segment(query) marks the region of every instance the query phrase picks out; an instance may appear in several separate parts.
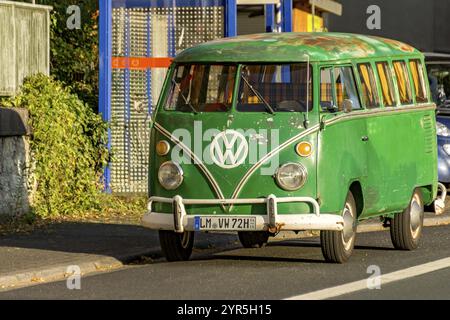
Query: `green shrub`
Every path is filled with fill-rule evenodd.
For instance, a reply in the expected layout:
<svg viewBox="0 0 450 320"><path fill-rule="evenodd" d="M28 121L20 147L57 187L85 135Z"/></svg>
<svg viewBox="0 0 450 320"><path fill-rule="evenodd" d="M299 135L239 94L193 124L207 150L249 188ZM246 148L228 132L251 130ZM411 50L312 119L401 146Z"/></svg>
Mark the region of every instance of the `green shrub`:
<svg viewBox="0 0 450 320"><path fill-rule="evenodd" d="M26 79L20 92L14 97L5 101L6 105L11 107L28 108L30 115L30 124L32 131L30 142L32 157L34 161L33 176L35 181L32 206L36 214L41 217L48 217L61 215L74 214L99 207L102 184L101 177L102 169L108 161L108 152L106 147L107 135L107 126L95 112L60 82L41 74Z"/></svg>

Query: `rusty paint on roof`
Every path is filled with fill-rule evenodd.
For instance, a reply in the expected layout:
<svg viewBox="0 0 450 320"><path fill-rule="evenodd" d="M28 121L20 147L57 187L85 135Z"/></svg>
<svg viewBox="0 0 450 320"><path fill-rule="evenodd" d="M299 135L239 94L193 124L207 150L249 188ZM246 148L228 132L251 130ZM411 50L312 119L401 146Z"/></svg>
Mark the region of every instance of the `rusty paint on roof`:
<svg viewBox="0 0 450 320"><path fill-rule="evenodd" d="M353 34L337 33L264 33L217 40L188 49L179 54L175 61L182 62L235 62L239 61L256 62L283 62L306 61L309 55L310 61L330 61L380 57L397 56L408 54L417 56L421 53L409 45L395 40Z"/></svg>

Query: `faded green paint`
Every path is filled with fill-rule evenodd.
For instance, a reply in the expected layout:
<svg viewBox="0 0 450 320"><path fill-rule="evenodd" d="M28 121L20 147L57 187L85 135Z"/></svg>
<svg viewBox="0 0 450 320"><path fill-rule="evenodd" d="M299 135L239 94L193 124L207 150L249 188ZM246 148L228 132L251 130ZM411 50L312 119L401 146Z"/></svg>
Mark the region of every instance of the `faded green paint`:
<svg viewBox="0 0 450 320"><path fill-rule="evenodd" d="M25 3L6 1L0 1L0 37L1 41L0 52L0 96L12 95L15 94L26 76L38 73L49 74L50 54L50 21L49 14L52 8L48 6L34 5L29 3Z"/></svg>
<svg viewBox="0 0 450 320"><path fill-rule="evenodd" d="M279 152L280 165L289 162L302 163L308 170L308 180L304 187L295 192L287 192L278 187L273 176L261 174L260 167L245 183L240 193L236 194L238 185L253 166L246 164L234 169L227 170L214 165L205 165L222 189L225 198L262 198L274 193L277 197L306 196L318 199L323 213L341 214L347 194L352 184L361 184L364 204L360 219L378 216L390 216L405 209L415 188L422 188L425 202L429 203L435 199L437 192L437 153L434 110L436 106L430 101L424 104L356 111L348 113L339 112L332 114L319 112L320 67L344 64L353 66L356 75L356 63L362 62L391 61L395 59L419 59L423 62L422 54L408 45L396 41L356 35L334 34L294 34L268 34L234 38L217 41L186 50L176 58L175 63L195 62L236 63L263 61L274 63L307 61L303 54L308 51L313 72L313 110L309 115L310 124L307 130L302 125L305 115L301 113L246 113L237 111L235 100L232 110L227 113L188 113L165 111L163 107L169 86L167 81L153 121L171 133L180 128L186 129L193 134L195 121L202 121L203 131L213 128L221 130L234 129L280 129L280 144L304 132L305 136L289 145ZM151 152L150 195L171 198L179 194L186 199L214 199L218 197L200 169L195 164L183 165L185 181L176 191L167 191L160 186L157 180L158 167L165 162L171 160L170 156L160 157ZM257 205L232 207L208 206L186 207L188 214L202 215L227 214L266 214L265 206ZM312 213L312 208L305 204L284 204L279 206L279 214ZM294 150L299 141L309 141L315 150L310 158L301 158ZM169 141L173 149L176 145L157 130L156 125L152 127L151 150L155 150L155 142L162 140ZM154 204L155 212L171 213L171 205ZM204 141L202 151L212 141ZM361 88L360 79L356 76L357 86ZM172 76L173 68L168 72L168 79ZM366 135L371 139L366 142L362 140Z"/></svg>

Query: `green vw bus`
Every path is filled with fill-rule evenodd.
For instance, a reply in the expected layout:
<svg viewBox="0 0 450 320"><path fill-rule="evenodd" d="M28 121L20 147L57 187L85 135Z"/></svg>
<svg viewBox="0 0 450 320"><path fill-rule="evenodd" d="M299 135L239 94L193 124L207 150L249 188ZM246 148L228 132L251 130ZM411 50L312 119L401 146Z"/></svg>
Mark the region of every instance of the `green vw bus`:
<svg viewBox="0 0 450 320"><path fill-rule="evenodd" d="M160 244L168 261L188 260L191 256L195 232L238 232L242 246L250 248L261 247L281 231L321 230L322 253L328 262L345 263L352 254L358 222L379 216L390 228L392 241L396 249L412 250L418 247L423 227L424 207L436 200L438 193L435 106L432 102L422 54L408 45L392 40L358 35L330 33L270 33L232 38L206 43L184 51L177 56L170 68L152 122L149 188L150 192L149 211L143 218L143 226L160 231Z"/></svg>

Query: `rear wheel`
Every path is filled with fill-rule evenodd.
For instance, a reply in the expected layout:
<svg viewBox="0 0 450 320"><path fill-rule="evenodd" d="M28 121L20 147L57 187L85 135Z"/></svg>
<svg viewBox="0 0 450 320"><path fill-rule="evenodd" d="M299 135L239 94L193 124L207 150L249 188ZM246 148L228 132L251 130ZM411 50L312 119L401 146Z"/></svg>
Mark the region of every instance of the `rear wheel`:
<svg viewBox="0 0 450 320"><path fill-rule="evenodd" d="M344 263L348 261L353 252L355 243L357 224L356 203L353 194L349 191L346 201L343 213L344 223L344 231L321 231L321 244L323 256L327 262L336 263Z"/></svg>
<svg viewBox="0 0 450 320"><path fill-rule="evenodd" d="M424 207L421 190L416 189L409 205L401 214L397 214L391 221L390 231L392 242L395 248L399 250L414 250L418 248L423 230L424 214Z"/></svg>
<svg viewBox="0 0 450 320"><path fill-rule="evenodd" d="M241 243L244 248L261 248L267 245L270 236L268 232L239 232L238 235L239 235L239 239Z"/></svg>
<svg viewBox="0 0 450 320"><path fill-rule="evenodd" d="M171 231L159 231L160 244L163 252L168 262L185 261L189 260L192 254L195 236L194 232L190 232L178 233Z"/></svg>

